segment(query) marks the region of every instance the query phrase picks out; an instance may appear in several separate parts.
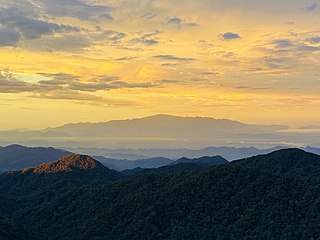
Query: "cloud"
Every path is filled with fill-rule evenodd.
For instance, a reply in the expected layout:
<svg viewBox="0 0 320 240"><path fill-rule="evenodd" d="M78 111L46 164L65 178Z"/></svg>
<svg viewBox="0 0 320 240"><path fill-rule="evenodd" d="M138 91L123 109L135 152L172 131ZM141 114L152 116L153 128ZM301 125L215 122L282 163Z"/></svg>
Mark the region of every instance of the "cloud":
<svg viewBox="0 0 320 240"><path fill-rule="evenodd" d="M312 46L306 43L306 41L312 44L315 44L320 43L320 37L311 37L313 38L309 38L305 41L298 38L299 39L276 39L271 41L270 44L275 48L276 52L281 53L287 53L306 52L312 52L319 51L320 47L318 46Z"/></svg>
<svg viewBox="0 0 320 240"><path fill-rule="evenodd" d="M309 42L313 44L319 44L320 42L320 36L315 36L317 37L312 37L306 40Z"/></svg>
<svg viewBox="0 0 320 240"><path fill-rule="evenodd" d="M171 61L181 61L183 62L194 61L197 59L193 58L179 57L172 55L156 55L152 57L160 60Z"/></svg>
<svg viewBox="0 0 320 240"><path fill-rule="evenodd" d="M170 18L167 22L168 25L172 24L175 25L179 25L184 21L182 19L177 17L172 17L174 18Z"/></svg>
<svg viewBox="0 0 320 240"><path fill-rule="evenodd" d="M227 32L219 35L220 39L227 41L238 39L242 38L241 37L239 34L230 32Z"/></svg>
<svg viewBox="0 0 320 240"><path fill-rule="evenodd" d="M17 46L17 45L21 38L21 34L15 30L14 29L4 28L0 28L0 46Z"/></svg>
<svg viewBox="0 0 320 240"><path fill-rule="evenodd" d="M97 104L109 106L119 107L126 106L124 107L131 106L135 106L139 105L136 102L128 100L116 99L112 99L94 95L92 94L85 93L81 93L76 91L64 90L60 90L62 91L56 91L52 92L35 94L30 97L35 98L47 99L56 100L63 100L78 101L78 103L83 104Z"/></svg>
<svg viewBox="0 0 320 240"><path fill-rule="evenodd" d="M174 25L180 28L180 27L185 26L194 27L199 26L199 24L195 22L189 22L181 18L177 17L173 17L169 19L166 24L169 25Z"/></svg>
<svg viewBox="0 0 320 240"><path fill-rule="evenodd" d="M305 45L298 45L296 48L297 51L307 52L311 52L320 51L320 47L311 46Z"/></svg>
<svg viewBox="0 0 320 240"><path fill-rule="evenodd" d="M87 82L74 81L69 84L69 88L73 90L85 91L90 92L94 92L102 90L107 90L125 88L146 88L155 87L156 85L152 83L130 83L120 80L118 77L102 76L101 77L95 78Z"/></svg>
<svg viewBox="0 0 320 240"><path fill-rule="evenodd" d="M35 83L30 83L20 80L15 77L8 71L2 71L0 74L0 93L22 93L27 92L35 94L38 96L50 96L52 95L57 96L53 93L56 92L65 93L69 91L81 93L86 92L109 91L107 90L126 88L145 88L158 87L158 83L148 82L144 82L132 83L126 82L115 76L98 76L86 81L82 81L79 76L62 73L51 74L47 73L39 73L37 74L46 78L46 80L42 80Z"/></svg>
<svg viewBox="0 0 320 240"><path fill-rule="evenodd" d="M106 30L108 31L104 31L103 35L105 36L107 41L112 43L116 43L120 41L125 37L128 35L122 32L111 30Z"/></svg>
<svg viewBox="0 0 320 240"><path fill-rule="evenodd" d="M289 39L275 39L277 40L273 40L271 43L274 45L275 45L276 48L286 48L294 46L293 42Z"/></svg>
<svg viewBox="0 0 320 240"><path fill-rule="evenodd" d="M26 82L19 80L14 77L13 76L9 70L3 70L1 71L0 72L0 93L19 93L33 90L32 85Z"/></svg>
<svg viewBox="0 0 320 240"><path fill-rule="evenodd" d="M56 52L80 52L87 48L91 46L94 40L89 38L90 37L83 33L72 33L68 34L64 34L59 36L43 36L42 38L36 39L30 42L28 42L28 44L27 48L31 50L39 51Z"/></svg>
<svg viewBox="0 0 320 240"><path fill-rule="evenodd" d="M21 9L15 6L14 7L0 8L0 24L5 28L10 30L15 31L26 39L34 39L39 38L43 35L50 35L54 33L73 32L77 32L81 29L72 26L54 23L48 22L41 19L34 11L30 18L29 14L29 10L27 11ZM18 37L16 34L16 40Z"/></svg>
<svg viewBox="0 0 320 240"><path fill-rule="evenodd" d="M137 57L120 57L122 58L117 58L113 60L120 61L129 61L137 59Z"/></svg>
<svg viewBox="0 0 320 240"><path fill-rule="evenodd" d="M155 36L156 36L162 32L158 30L154 30L154 31L147 33L141 33L143 34L137 37L132 38L129 43L133 43L140 44L147 46L151 46L156 45L160 42L159 41Z"/></svg>
<svg viewBox="0 0 320 240"><path fill-rule="evenodd" d="M141 15L140 17L141 19L145 19L149 20L152 19L158 15L157 13L152 12L148 12L146 13Z"/></svg>
<svg viewBox="0 0 320 240"><path fill-rule="evenodd" d="M38 0L37 2L45 9L48 14L53 16L60 17L70 17L77 18L83 20L93 20L97 18L101 18L105 19L112 20L113 18L110 13L112 9L111 7L100 5L95 5L87 3L83 1L77 0Z"/></svg>
<svg viewBox="0 0 320 240"><path fill-rule="evenodd" d="M318 8L320 5L316 3L313 3L307 7L306 10L309 12L313 12L318 9Z"/></svg>

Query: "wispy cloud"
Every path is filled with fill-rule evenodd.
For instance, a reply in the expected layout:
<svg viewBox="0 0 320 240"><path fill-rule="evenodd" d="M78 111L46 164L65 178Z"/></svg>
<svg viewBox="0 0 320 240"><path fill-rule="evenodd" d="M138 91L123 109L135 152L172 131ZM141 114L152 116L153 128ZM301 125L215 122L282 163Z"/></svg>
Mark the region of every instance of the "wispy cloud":
<svg viewBox="0 0 320 240"><path fill-rule="evenodd" d="M153 57L153 58L161 60L170 61L179 61L177 62L181 61L184 62L193 61L197 60L194 58L184 57L180 57L173 55L156 55L154 56Z"/></svg>

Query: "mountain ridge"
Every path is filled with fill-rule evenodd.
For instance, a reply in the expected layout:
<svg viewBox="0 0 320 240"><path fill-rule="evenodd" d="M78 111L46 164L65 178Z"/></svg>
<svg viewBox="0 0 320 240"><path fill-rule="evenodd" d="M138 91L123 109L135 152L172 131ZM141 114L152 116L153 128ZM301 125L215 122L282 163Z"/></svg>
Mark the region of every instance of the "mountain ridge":
<svg viewBox="0 0 320 240"><path fill-rule="evenodd" d="M298 148L290 148L286 149L278 150L268 154L260 155L234 161L230 164L232 165L249 167L250 168L256 168L262 171L266 171L271 172L274 174L283 174L304 176L315 177L320 177L320 155L304 151Z"/></svg>
<svg viewBox="0 0 320 240"><path fill-rule="evenodd" d="M34 173L50 173L65 172L79 170L87 170L96 168L103 167L103 165L97 161L90 157L86 155L76 154L70 154L56 161L48 163L44 163L40 165L33 168L28 168L20 170L23 172L28 172L30 171Z"/></svg>

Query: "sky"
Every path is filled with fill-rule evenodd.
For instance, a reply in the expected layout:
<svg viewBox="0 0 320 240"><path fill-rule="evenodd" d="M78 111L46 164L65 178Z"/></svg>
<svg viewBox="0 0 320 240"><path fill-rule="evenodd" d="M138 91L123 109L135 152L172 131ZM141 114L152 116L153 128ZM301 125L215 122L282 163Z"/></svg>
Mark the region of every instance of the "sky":
<svg viewBox="0 0 320 240"><path fill-rule="evenodd" d="M201 116L232 119L248 123L265 124L283 124L304 126L317 125L320 117L320 1L298 0L267 1L255 0L45 0L0 0L0 129L30 128L39 129L71 122L99 122L114 119L125 119L160 114L169 114L183 116Z"/></svg>

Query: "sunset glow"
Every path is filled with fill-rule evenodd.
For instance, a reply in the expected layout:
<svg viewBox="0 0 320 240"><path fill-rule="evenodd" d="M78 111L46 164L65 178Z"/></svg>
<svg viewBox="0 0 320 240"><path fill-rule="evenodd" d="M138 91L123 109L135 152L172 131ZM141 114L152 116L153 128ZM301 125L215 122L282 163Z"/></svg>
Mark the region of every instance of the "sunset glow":
<svg viewBox="0 0 320 240"><path fill-rule="evenodd" d="M214 0L162 0L158 1L150 0L85 0L52 1L48 0L0 0L0 108L1 112L0 125L2 130L17 128L44 128L72 122L96 122L146 116L160 113L184 116L203 116L233 119L249 123L301 125L316 125L320 117L320 1L287 0L283 1L233 0L224 1Z"/></svg>

